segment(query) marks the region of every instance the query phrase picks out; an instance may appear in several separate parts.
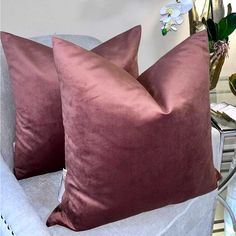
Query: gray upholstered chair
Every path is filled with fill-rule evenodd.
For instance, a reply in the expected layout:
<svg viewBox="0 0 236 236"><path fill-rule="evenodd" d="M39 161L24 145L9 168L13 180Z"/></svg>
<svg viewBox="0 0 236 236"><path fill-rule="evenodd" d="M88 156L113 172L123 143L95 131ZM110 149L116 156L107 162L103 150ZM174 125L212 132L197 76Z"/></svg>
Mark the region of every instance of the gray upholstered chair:
<svg viewBox="0 0 236 236"><path fill-rule="evenodd" d="M1 109L0 156L0 181L1 185L0 200L0 211L1 215L0 222L0 235L5 236L11 235L22 236L45 236L49 235L62 236L164 236L207 236L211 235L217 192L216 190L204 195L179 204L168 206L148 212L90 230L82 232L75 232L61 226L46 227L45 222L50 213L58 203L58 194L62 173L61 171L42 175L17 181L12 173L13 165L13 149L15 122L15 113L10 82L4 54L1 52L1 77L0 81L1 89ZM83 36L59 35L63 38L78 44L85 48L90 49L99 44L99 41L91 37ZM221 162L218 147L219 139L219 135L217 131L212 129L214 160L214 164L218 170ZM51 36L45 36L33 39L47 45L51 44Z"/></svg>

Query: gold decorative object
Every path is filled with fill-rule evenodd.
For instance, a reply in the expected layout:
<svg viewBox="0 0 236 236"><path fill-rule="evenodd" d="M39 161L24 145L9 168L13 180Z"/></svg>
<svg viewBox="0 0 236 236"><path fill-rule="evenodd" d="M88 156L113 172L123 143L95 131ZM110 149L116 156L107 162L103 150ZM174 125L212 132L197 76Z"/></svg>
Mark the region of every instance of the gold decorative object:
<svg viewBox="0 0 236 236"><path fill-rule="evenodd" d="M202 22L202 18L209 19L212 14L210 7L210 0L204 0L202 1L193 1L193 7L191 11L189 11L189 17L190 33L191 35L197 32L201 31L206 28Z"/></svg>
<svg viewBox="0 0 236 236"><path fill-rule="evenodd" d="M210 57L210 90L214 89L217 85L220 75L223 65L225 61L225 57L226 57L225 55L221 55L218 59L214 60L212 54Z"/></svg>
<svg viewBox="0 0 236 236"><path fill-rule="evenodd" d="M236 73L232 74L229 78L229 85L232 92L236 97Z"/></svg>
<svg viewBox="0 0 236 236"><path fill-rule="evenodd" d="M210 18L216 22L218 22L224 17L225 11L224 7L223 0L195 0L197 1L193 1L193 7L191 11L189 11L189 15L190 33L191 35L195 33L205 29L205 27L203 23L202 22L202 18L208 19Z"/></svg>
<svg viewBox="0 0 236 236"><path fill-rule="evenodd" d="M197 0L195 1L194 1L192 10L189 13L190 34L193 34L197 32L201 31L205 29L205 26L202 21L203 18L207 20L209 18L215 21L215 22L219 22L224 16L225 11L224 8L223 0ZM210 54L210 89L214 89L216 86L218 82L221 71L227 54L227 50L226 49L226 53L223 53L215 57L215 55L212 51Z"/></svg>

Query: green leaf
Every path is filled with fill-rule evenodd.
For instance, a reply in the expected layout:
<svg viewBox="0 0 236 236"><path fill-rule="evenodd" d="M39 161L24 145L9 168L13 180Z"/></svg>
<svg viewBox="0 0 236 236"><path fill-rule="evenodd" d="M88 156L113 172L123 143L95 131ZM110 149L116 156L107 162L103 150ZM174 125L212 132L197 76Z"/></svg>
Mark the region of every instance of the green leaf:
<svg viewBox="0 0 236 236"><path fill-rule="evenodd" d="M219 39L219 27L217 23L215 23L216 37L216 41L220 40Z"/></svg>
<svg viewBox="0 0 236 236"><path fill-rule="evenodd" d="M218 27L217 23L213 23L215 22L211 19L208 19L206 22L207 29L209 38L209 40L218 41Z"/></svg>
<svg viewBox="0 0 236 236"><path fill-rule="evenodd" d="M214 50L214 46L215 42L211 40L211 41L208 42L209 50L210 53L212 53L216 50Z"/></svg>
<svg viewBox="0 0 236 236"><path fill-rule="evenodd" d="M219 25L218 23L219 27L218 27L219 29L218 33L219 37L219 40L223 40L229 36L236 28L236 13L232 13L228 15L220 20Z"/></svg>
<svg viewBox="0 0 236 236"><path fill-rule="evenodd" d="M222 40L227 37L224 36L227 35L227 25L228 23L226 18L222 18L219 23L219 28L218 26L219 30L218 32L219 36L219 40Z"/></svg>

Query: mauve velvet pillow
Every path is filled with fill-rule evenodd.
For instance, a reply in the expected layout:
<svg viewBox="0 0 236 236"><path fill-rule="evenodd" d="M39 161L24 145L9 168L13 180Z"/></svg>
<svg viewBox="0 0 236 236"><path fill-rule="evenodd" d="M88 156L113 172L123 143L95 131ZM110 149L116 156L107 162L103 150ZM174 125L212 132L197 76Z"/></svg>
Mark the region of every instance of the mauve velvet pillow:
<svg viewBox="0 0 236 236"><path fill-rule="evenodd" d="M13 90L16 109L16 131L15 140L14 169L16 177L20 179L36 175L59 170L64 167L64 132L62 118L60 90L54 62L52 48L40 44L8 33L1 32L1 38L4 51L7 59ZM92 49L94 52L108 59L134 76L138 76L137 54L141 33L141 27L137 26Z"/></svg>
<svg viewBox="0 0 236 236"><path fill-rule="evenodd" d="M65 149L67 172L65 184L65 191L61 203L52 213L47 222L48 226L59 224L75 230L85 230L140 213L164 206L168 204L175 204L206 193L217 187L217 180L212 158L211 137L210 132L208 66L209 62L208 43L206 31L192 36L179 45L140 76L140 83L129 74L103 58L68 42L58 39L54 39L54 57L59 76L62 101L63 119L65 131ZM147 91L141 84L143 83Z"/></svg>

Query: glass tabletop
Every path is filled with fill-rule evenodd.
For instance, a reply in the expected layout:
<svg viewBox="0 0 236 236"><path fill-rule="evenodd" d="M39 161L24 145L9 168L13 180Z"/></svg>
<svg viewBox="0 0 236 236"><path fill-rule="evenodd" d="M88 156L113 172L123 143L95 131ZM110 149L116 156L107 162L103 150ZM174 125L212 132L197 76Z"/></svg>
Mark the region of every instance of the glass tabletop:
<svg viewBox="0 0 236 236"><path fill-rule="evenodd" d="M218 83L216 88L210 91L210 97L211 103L220 103L225 102L229 104L236 105L236 98L230 90L229 86L228 77L224 76L221 76Z"/></svg>
<svg viewBox="0 0 236 236"><path fill-rule="evenodd" d="M236 107L236 98L230 90L229 85L228 78L226 77L221 76L216 88L210 91L210 100L211 104L214 103L220 104L221 103L225 103L230 104ZM214 113L214 111L211 111L212 123L212 125L220 131L235 131L236 133L236 122L228 120L222 117L218 114Z"/></svg>

